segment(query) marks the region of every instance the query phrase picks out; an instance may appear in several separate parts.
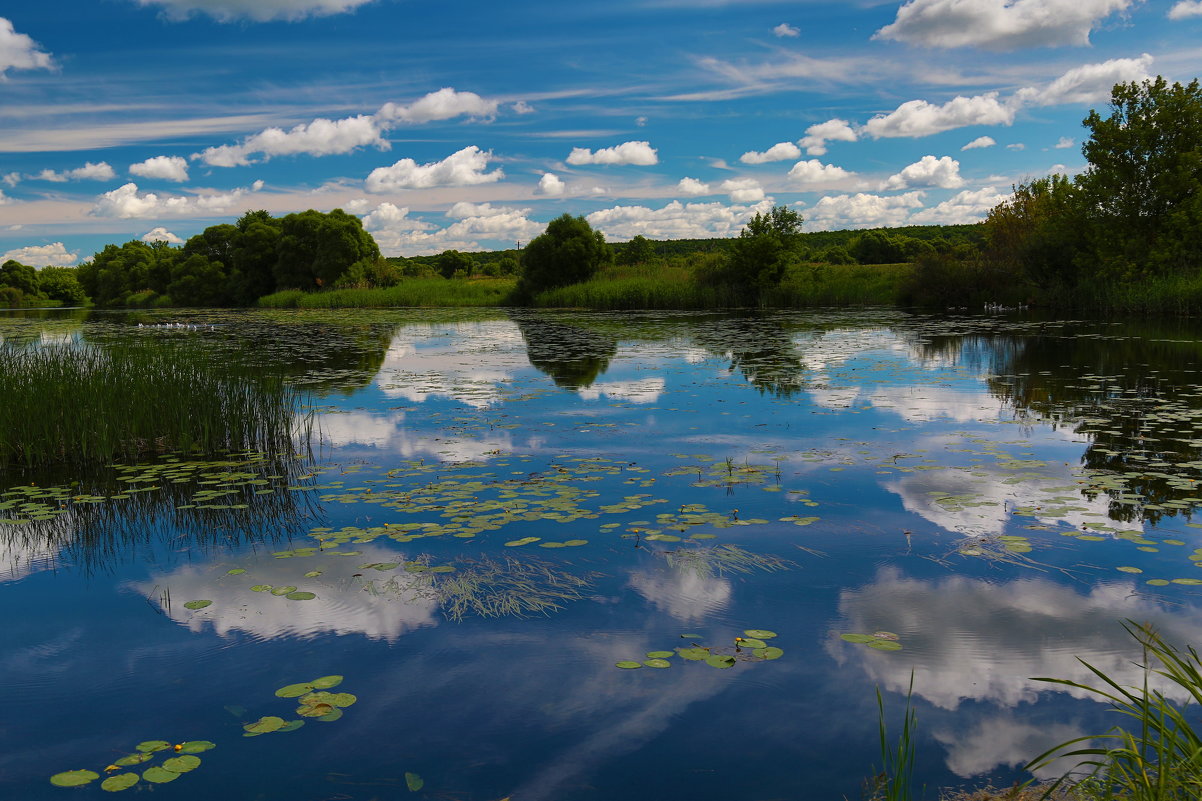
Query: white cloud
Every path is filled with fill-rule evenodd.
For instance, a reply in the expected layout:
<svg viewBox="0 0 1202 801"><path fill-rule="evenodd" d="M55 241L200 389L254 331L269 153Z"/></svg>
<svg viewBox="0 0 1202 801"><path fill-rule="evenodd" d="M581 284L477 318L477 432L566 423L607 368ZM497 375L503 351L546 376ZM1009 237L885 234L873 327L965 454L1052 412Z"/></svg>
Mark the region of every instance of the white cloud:
<svg viewBox="0 0 1202 801"><path fill-rule="evenodd" d="M22 177L20 173L14 171L3 175L2 179L5 184L11 187L17 186L20 182Z"/></svg>
<svg viewBox="0 0 1202 801"><path fill-rule="evenodd" d="M920 137L971 125L1009 125L1013 123L1016 109L999 101L997 91L982 95L970 97L959 96L941 105L936 105L920 99L905 102L888 114L875 116L866 123L863 130L875 138Z"/></svg>
<svg viewBox="0 0 1202 801"><path fill-rule="evenodd" d="M679 181L677 187L680 192L693 196L710 194L710 185L699 180L689 177L685 177Z"/></svg>
<svg viewBox="0 0 1202 801"><path fill-rule="evenodd" d="M909 222L913 224L935 224L946 225L975 223L985 218L990 210L1008 198L1009 194L1000 193L995 187L989 186L976 190L965 190L958 193L953 197L934 206L915 213L910 218Z"/></svg>
<svg viewBox="0 0 1202 801"><path fill-rule="evenodd" d="M774 35L781 38L788 37L792 38L800 36L800 31L798 28L787 23L781 23L773 28Z"/></svg>
<svg viewBox="0 0 1202 801"><path fill-rule="evenodd" d="M59 266L71 266L78 260L78 252L68 252L63 242L56 242L48 245L35 246L28 246L7 251L0 258L0 263L11 259L32 267Z"/></svg>
<svg viewBox="0 0 1202 801"><path fill-rule="evenodd" d="M548 196L563 196L567 185L553 173L544 173L539 181L536 189L536 193Z"/></svg>
<svg viewBox="0 0 1202 801"><path fill-rule="evenodd" d="M961 151L991 147L997 144L996 140L989 136L981 136L964 145L961 149Z"/></svg>
<svg viewBox="0 0 1202 801"><path fill-rule="evenodd" d="M373 0L136 0L141 6L161 6L168 18L176 20L186 19L196 13L206 14L222 22L245 18L260 22L276 20L294 21L310 17L319 17L349 12Z"/></svg>
<svg viewBox="0 0 1202 801"><path fill-rule="evenodd" d="M856 174L834 165L824 165L817 158L804 161L799 161L789 170L788 177L796 182L804 184L827 184L839 181L855 175Z"/></svg>
<svg viewBox="0 0 1202 801"><path fill-rule="evenodd" d="M491 151L484 151L473 145L462 149L439 161L420 165L410 158L401 159L390 166L377 168L370 173L365 182L366 191L375 193L411 189L422 189L438 187L475 185L500 181L505 175L500 168L489 172L485 172L492 155Z"/></svg>
<svg viewBox="0 0 1202 801"><path fill-rule="evenodd" d="M115 172L109 164L103 161L98 163L86 162L84 166L62 172L46 169L36 175L26 177L33 179L54 182L65 182L79 180L111 180L116 176Z"/></svg>
<svg viewBox="0 0 1202 801"><path fill-rule="evenodd" d="M1133 0L912 0L899 8L895 21L877 31L873 38L891 39L914 45L939 48L976 47L994 50L1011 50L1024 47L1089 45L1089 35L1101 20L1113 13L1126 10Z"/></svg>
<svg viewBox="0 0 1202 801"><path fill-rule="evenodd" d="M763 188L757 180L749 178L724 180L720 186L721 190L728 193L732 202L739 203L753 203L763 200L765 196Z"/></svg>
<svg viewBox="0 0 1202 801"><path fill-rule="evenodd" d="M137 185L131 182L101 195L88 213L93 216L125 219L138 218L151 218L163 216L210 216L226 212L248 194L260 190L263 185L261 181L257 181L248 188L238 188L228 192L199 194L190 196L170 196L153 193L139 193Z"/></svg>
<svg viewBox="0 0 1202 801"><path fill-rule="evenodd" d="M886 180L880 188L888 190L904 189L914 186L931 186L948 189L961 187L964 182L959 173L959 162L947 156L937 158L932 155L926 155L917 162L910 164Z"/></svg>
<svg viewBox="0 0 1202 801"><path fill-rule="evenodd" d="M174 245L183 244L184 240L164 227L160 226L152 229L140 238L144 242L151 243L161 241Z"/></svg>
<svg viewBox="0 0 1202 801"><path fill-rule="evenodd" d="M271 127L249 137L240 144L211 147L192 157L200 159L210 166L225 167L243 166L253 163L252 156L262 156L263 161L275 156L304 154L318 156L347 153L363 146L374 146L381 150L389 150L390 144L380 136L382 131L375 118L367 115L358 116L336 120L320 118L304 124L299 124L287 131L277 127Z"/></svg>
<svg viewBox="0 0 1202 801"><path fill-rule="evenodd" d="M536 110L533 106L522 100L519 100L511 105L511 110L515 113L521 115L532 113Z"/></svg>
<svg viewBox="0 0 1202 801"><path fill-rule="evenodd" d="M4 205L14 202L11 198L7 197L1 189L0 192L0 205Z"/></svg>
<svg viewBox="0 0 1202 801"><path fill-rule="evenodd" d="M825 155L827 151L826 142L833 141L855 142L858 138L857 133L847 121L835 118L825 122L812 125L807 128L805 137L799 140L799 144L806 149L807 154L813 156Z"/></svg>
<svg viewBox="0 0 1202 801"><path fill-rule="evenodd" d="M1015 102L1032 105L1043 106L1063 104L1090 104L1109 99L1112 87L1121 82L1141 81L1149 77L1149 70L1154 58L1146 53L1137 58L1121 58L1093 64L1087 64L1069 70L1051 83L1041 88L1029 87L1019 90L1015 96Z"/></svg>
<svg viewBox="0 0 1202 801"><path fill-rule="evenodd" d="M482 217L501 216L515 213L523 215L528 213L530 209L519 209L502 206L494 206L487 202L478 204L466 201L455 202L446 213L447 217L462 219L470 217Z"/></svg>
<svg viewBox="0 0 1202 801"><path fill-rule="evenodd" d="M401 105L390 102L381 107L375 117L388 122L396 121L416 124L444 120L466 115L470 117L491 120L497 113L499 101L486 99L475 93L467 91L461 92L449 87L445 87L428 94L411 104ZM515 112L521 114L532 112L534 109L523 101L518 101L513 107Z"/></svg>
<svg viewBox="0 0 1202 801"><path fill-rule="evenodd" d="M738 205L728 206L720 202L683 204L676 200L658 209L653 209L643 206L617 206L587 214L588 222L610 239L627 240L638 234L653 239L709 238L735 236L755 213L768 212L773 202L765 200L753 205Z"/></svg>
<svg viewBox="0 0 1202 801"><path fill-rule="evenodd" d="M129 166L129 172L134 175L146 178L159 179L177 182L183 182L188 180L188 168L186 160L178 156L157 156Z"/></svg>
<svg viewBox="0 0 1202 801"><path fill-rule="evenodd" d="M40 50L36 42L28 35L17 33L11 21L0 16L0 81L6 80L7 69L52 69L54 65L50 55Z"/></svg>
<svg viewBox="0 0 1202 801"><path fill-rule="evenodd" d="M413 255L437 253L451 248L466 251L482 250L479 240L510 241L528 241L543 231L545 224L532 221L526 216L529 210L462 202L454 205L446 216L461 218L441 230L430 223L408 217L409 209L385 202L363 218L365 229L371 232L385 255Z"/></svg>
<svg viewBox="0 0 1202 801"><path fill-rule="evenodd" d="M924 192L912 191L901 195L887 196L863 193L851 195L825 196L819 200L809 212L807 221L816 230L826 230L838 228L888 227L903 225L911 210L922 207Z"/></svg>
<svg viewBox="0 0 1202 801"><path fill-rule="evenodd" d="M1063 149L1072 148L1075 143L1074 139L1067 137L1060 137L1056 145L1052 146L1056 149Z"/></svg>
<svg viewBox="0 0 1202 801"><path fill-rule="evenodd" d="M1025 150L1025 143L1012 143L1006 145L1006 150L1017 151L1021 151Z"/></svg>
<svg viewBox="0 0 1202 801"><path fill-rule="evenodd" d="M573 165L597 164L602 165L627 165L650 166L658 163L657 151L646 141L629 141L616 146L599 149L595 152L586 148L574 147L568 157L567 162Z"/></svg>
<svg viewBox="0 0 1202 801"><path fill-rule="evenodd" d="M801 150L791 142L779 142L764 152L750 151L745 153L740 157L740 161L747 164L758 164L777 161L784 161L796 159L801 156Z"/></svg>
<svg viewBox="0 0 1202 801"><path fill-rule="evenodd" d="M1169 19L1178 20L1191 17L1202 16L1202 0L1179 0L1170 10L1167 15Z"/></svg>

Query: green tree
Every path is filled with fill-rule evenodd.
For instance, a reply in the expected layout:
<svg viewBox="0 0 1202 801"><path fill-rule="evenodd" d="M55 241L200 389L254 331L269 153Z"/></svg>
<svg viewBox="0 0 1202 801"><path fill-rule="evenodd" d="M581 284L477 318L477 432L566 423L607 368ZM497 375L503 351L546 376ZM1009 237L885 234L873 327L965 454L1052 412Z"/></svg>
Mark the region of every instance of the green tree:
<svg viewBox="0 0 1202 801"><path fill-rule="evenodd" d="M40 296L38 272L35 268L10 259L0 265L0 286L7 286L19 290L24 296L35 297Z"/></svg>
<svg viewBox="0 0 1202 801"><path fill-rule="evenodd" d="M99 305L109 306L122 305L130 295L147 292L163 295L172 278L172 268L180 251L161 240L149 244L136 239L121 245L108 245L91 260L80 265L76 276L87 294Z"/></svg>
<svg viewBox="0 0 1202 801"><path fill-rule="evenodd" d="M779 285L789 264L796 256L801 247L803 218L800 214L786 207L774 206L769 213L756 213L743 229L733 244L725 272L726 281L746 297Z"/></svg>
<svg viewBox="0 0 1202 801"><path fill-rule="evenodd" d="M291 288L312 289L332 285L353 265L363 260L370 264L380 258L379 249L371 235L363 229L361 219L337 209L325 214L312 210L286 215L280 222L281 235L278 244L274 270L277 288Z"/></svg>
<svg viewBox="0 0 1202 801"><path fill-rule="evenodd" d="M986 235L985 259L992 266L1045 288L1057 287L1070 288L1078 282L1078 266L1084 261L1088 246L1081 192L1069 179L1062 175L1053 175L1014 187L1013 196L991 210L984 224Z"/></svg>
<svg viewBox="0 0 1202 801"><path fill-rule="evenodd" d="M613 259L612 251L599 231L594 231L585 219L564 214L549 223L545 232L532 240L523 251L521 258L521 274L517 290L520 298L529 299L539 292L556 287L586 281L594 275L601 266L611 263Z"/></svg>
<svg viewBox="0 0 1202 801"><path fill-rule="evenodd" d="M77 277L78 268L58 267L45 267L39 273L40 289L47 298L71 305L81 305L87 302L87 296Z"/></svg>
<svg viewBox="0 0 1202 801"><path fill-rule="evenodd" d="M473 264L470 258L456 250L447 250L437 256L435 262L437 270L444 278L449 280L461 273L465 276L470 276Z"/></svg>
<svg viewBox="0 0 1202 801"><path fill-rule="evenodd" d="M656 254L655 247L652 242L642 235L636 235L621 249L618 255L619 263L628 265L644 263L654 258Z"/></svg>
<svg viewBox="0 0 1202 801"><path fill-rule="evenodd" d="M1104 117L1095 110L1082 122L1091 132L1082 150L1091 167L1078 178L1101 258L1124 277L1196 267L1202 251L1202 89L1196 79L1186 86L1158 77L1154 80L1117 84L1112 90L1109 116Z"/></svg>
<svg viewBox="0 0 1202 801"><path fill-rule="evenodd" d="M861 264L893 264L906 261L906 255L901 238L893 236L883 231L873 230L860 234L852 243L850 249L851 255Z"/></svg>

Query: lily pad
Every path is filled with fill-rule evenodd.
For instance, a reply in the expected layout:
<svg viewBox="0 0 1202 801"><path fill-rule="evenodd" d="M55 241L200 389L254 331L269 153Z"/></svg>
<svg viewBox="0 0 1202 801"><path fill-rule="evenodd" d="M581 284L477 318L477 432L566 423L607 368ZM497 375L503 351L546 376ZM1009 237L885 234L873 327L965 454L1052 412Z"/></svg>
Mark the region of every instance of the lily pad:
<svg viewBox="0 0 1202 801"><path fill-rule="evenodd" d="M227 571L227 575L238 575L243 574L247 572L244 568L235 568Z"/></svg>
<svg viewBox="0 0 1202 801"><path fill-rule="evenodd" d="M183 773L191 771L200 766L201 762L201 758L191 755L184 755L167 759L163 762L162 767L167 770L177 773Z"/></svg>
<svg viewBox="0 0 1202 801"><path fill-rule="evenodd" d="M405 772L405 778L406 784L410 792L419 792L424 786L424 781L420 775L410 772Z"/></svg>
<svg viewBox="0 0 1202 801"><path fill-rule="evenodd" d="M181 774L171 771L159 766L155 766L147 769L142 775L142 779L152 783L167 783L173 781L178 778Z"/></svg>
<svg viewBox="0 0 1202 801"><path fill-rule="evenodd" d="M875 639L873 641L866 643L868 647L884 651L894 651L901 650L903 646L899 643L895 641Z"/></svg>
<svg viewBox="0 0 1202 801"><path fill-rule="evenodd" d="M276 587L271 590L272 594L276 596L284 596L297 590L297 587L289 585L290 586Z"/></svg>
<svg viewBox="0 0 1202 801"><path fill-rule="evenodd" d="M344 677L340 675L332 675L317 678L310 682L313 688L320 689L327 689L332 688L338 685L343 681Z"/></svg>
<svg viewBox="0 0 1202 801"><path fill-rule="evenodd" d="M310 692L314 689L315 685L311 684L290 684L275 691L275 696L283 698L292 698L302 696Z"/></svg>
<svg viewBox="0 0 1202 801"><path fill-rule="evenodd" d="M775 632L767 630L753 629L743 631L745 637L764 640L773 638L777 636Z"/></svg>
<svg viewBox="0 0 1202 801"><path fill-rule="evenodd" d="M707 659L711 655L708 649L700 647L692 647L688 648L680 648L677 651L682 658L689 661L699 661Z"/></svg>
<svg viewBox="0 0 1202 801"><path fill-rule="evenodd" d="M101 783L101 789L110 792L116 792L128 789L139 782L140 778L136 773L120 773L105 778Z"/></svg>
<svg viewBox="0 0 1202 801"><path fill-rule="evenodd" d="M844 634L840 635L841 639L851 643L864 644L872 642L877 639L870 635L850 633L852 634Z"/></svg>
<svg viewBox="0 0 1202 801"><path fill-rule="evenodd" d="M533 543L538 541L542 538L536 537L525 537L515 540L509 541L503 544L507 547L517 547Z"/></svg>
<svg viewBox="0 0 1202 801"><path fill-rule="evenodd" d="M659 659L668 658L675 655L675 651L652 651L645 654L649 658L657 658Z"/></svg>
<svg viewBox="0 0 1202 801"><path fill-rule="evenodd" d="M643 662L644 666L655 668L667 668L671 667L671 662L666 659L660 658L652 658Z"/></svg>
<svg viewBox="0 0 1202 801"><path fill-rule="evenodd" d="M116 760L112 763L118 766L125 767L141 764L154 758L150 753L140 752L139 753L131 754Z"/></svg>
<svg viewBox="0 0 1202 801"><path fill-rule="evenodd" d="M290 592L284 595L285 598L291 600L310 600L316 598L315 593L307 591L293 591L295 592Z"/></svg>
<svg viewBox="0 0 1202 801"><path fill-rule="evenodd" d="M734 657L729 655L711 655L706 658L706 663L713 667L723 669L733 667L736 661Z"/></svg>
<svg viewBox="0 0 1202 801"><path fill-rule="evenodd" d="M305 721L297 719L295 720L287 721L284 726L277 730L277 733L284 733L297 730L298 729L305 725Z"/></svg>
<svg viewBox="0 0 1202 801"><path fill-rule="evenodd" d="M297 709L297 714L306 717L311 717L315 718L330 714L337 709L332 705L324 703L318 703L310 705L303 705Z"/></svg>
<svg viewBox="0 0 1202 801"><path fill-rule="evenodd" d="M696 640L702 639L702 635L697 634L693 634L683 634L679 636L683 639Z"/></svg>
<svg viewBox="0 0 1202 801"><path fill-rule="evenodd" d="M754 656L767 660L772 660L780 658L784 653L782 649L772 646L764 648L756 649L752 652Z"/></svg>
<svg viewBox="0 0 1202 801"><path fill-rule="evenodd" d="M54 775L49 779L53 785L63 787L73 787L85 785L99 778L99 774L93 771L80 769L62 772Z"/></svg>
<svg viewBox="0 0 1202 801"><path fill-rule="evenodd" d="M188 741L181 744L180 753L189 754L201 753L216 747L215 743L205 740L200 740L196 741Z"/></svg>
<svg viewBox="0 0 1202 801"><path fill-rule="evenodd" d="M317 716L315 719L321 722L332 722L341 718L344 714L342 709L336 708L332 708L332 711L328 712L325 714Z"/></svg>
<svg viewBox="0 0 1202 801"><path fill-rule="evenodd" d="M350 693L336 693L329 701L330 704L336 707L344 708L353 705L357 700L356 696Z"/></svg>
<svg viewBox="0 0 1202 801"><path fill-rule="evenodd" d="M625 669L634 669L643 667L642 663L636 661L624 660L615 663L617 667Z"/></svg>
<svg viewBox="0 0 1202 801"><path fill-rule="evenodd" d="M171 744L166 741L160 740L146 741L140 743L135 746L137 750L147 754L157 752L169 748Z"/></svg>
<svg viewBox="0 0 1202 801"><path fill-rule="evenodd" d="M277 731L286 723L283 719L277 716L264 716L254 723L243 725L245 731L256 734L263 734Z"/></svg>
<svg viewBox="0 0 1202 801"><path fill-rule="evenodd" d="M212 600L194 600L184 603L184 608L191 610L197 610L205 608L213 604Z"/></svg>
<svg viewBox="0 0 1202 801"><path fill-rule="evenodd" d="M259 584L251 587L250 590L257 592L264 592L272 590L272 585L266 584Z"/></svg>
<svg viewBox="0 0 1202 801"><path fill-rule="evenodd" d="M754 638L741 638L741 641L738 643L740 647L756 649L766 647L766 644L763 640Z"/></svg>

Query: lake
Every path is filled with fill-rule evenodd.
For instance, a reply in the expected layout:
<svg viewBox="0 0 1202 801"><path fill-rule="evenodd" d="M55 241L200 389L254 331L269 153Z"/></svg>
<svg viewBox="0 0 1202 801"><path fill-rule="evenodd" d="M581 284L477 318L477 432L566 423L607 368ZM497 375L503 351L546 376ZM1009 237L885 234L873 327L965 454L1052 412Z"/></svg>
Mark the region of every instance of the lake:
<svg viewBox="0 0 1202 801"><path fill-rule="evenodd" d="M1026 761L1057 742L1106 729L1117 721L1091 694L1031 677L1092 678L1079 659L1135 684L1139 652L1122 621L1150 621L1174 644L1202 643L1202 524L1191 521L1202 500L1202 340L1189 324L1043 319L1023 313L919 315L890 310L729 313L608 313L484 310L167 312L13 312L0 315L0 336L9 348L179 349L241 373L252 396L257 373L283 375L302 403L277 410L293 422L293 441L248 440L233 454L153 453L105 467L7 468L0 483L0 599L6 618L0 664L5 707L0 733L0 797L30 799L107 797L100 779L128 775L163 799L364 800L414 797L474 801L611 801L615 799L854 799L879 764L877 689L895 734L912 680L918 781L929 788L1013 783ZM50 776L85 769L101 777L74 791L51 785Z"/></svg>

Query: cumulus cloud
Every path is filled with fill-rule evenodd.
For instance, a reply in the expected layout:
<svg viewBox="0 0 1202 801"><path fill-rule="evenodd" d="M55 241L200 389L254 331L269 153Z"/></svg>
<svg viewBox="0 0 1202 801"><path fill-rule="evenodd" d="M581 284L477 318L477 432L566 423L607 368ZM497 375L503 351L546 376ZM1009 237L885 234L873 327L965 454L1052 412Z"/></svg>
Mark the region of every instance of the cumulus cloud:
<svg viewBox="0 0 1202 801"><path fill-rule="evenodd" d="M772 29L775 36L783 38L794 38L800 36L800 31L798 28L787 23L780 23Z"/></svg>
<svg viewBox="0 0 1202 801"><path fill-rule="evenodd" d="M856 142L859 136L847 121L835 118L825 122L812 125L807 128L805 137L799 140L799 144L806 149L807 155L818 156L826 154L827 150L826 145L828 141Z"/></svg>
<svg viewBox="0 0 1202 801"><path fill-rule="evenodd" d="M1191 17L1202 16L1202 0L1182 0L1174 5L1167 14L1168 18L1174 20L1179 20Z"/></svg>
<svg viewBox="0 0 1202 801"><path fill-rule="evenodd" d="M836 182L856 174L834 165L824 165L817 158L804 161L799 161L789 170L788 177L796 182L804 184L820 184Z"/></svg>
<svg viewBox="0 0 1202 801"><path fill-rule="evenodd" d="M553 173L544 173L540 179L535 191L539 194L550 196L563 196L567 185Z"/></svg>
<svg viewBox="0 0 1202 801"><path fill-rule="evenodd" d="M151 243L161 241L176 245L182 244L184 240L164 227L160 226L152 229L141 237L142 242Z"/></svg>
<svg viewBox="0 0 1202 801"><path fill-rule="evenodd" d="M588 222L611 239L626 240L641 235L653 239L672 239L726 237L735 236L753 215L770 211L772 203L769 199L752 205L726 205L720 202L683 204L676 200L658 209L638 205L614 207L593 212L587 216Z"/></svg>
<svg viewBox="0 0 1202 801"><path fill-rule="evenodd" d="M739 203L753 203L763 200L765 196L764 190L757 180L749 178L724 180L720 186L721 190L728 193L732 202Z"/></svg>
<svg viewBox="0 0 1202 801"><path fill-rule="evenodd" d="M20 183L22 177L20 173L15 171L4 174L1 180L7 185L11 187L14 187Z"/></svg>
<svg viewBox="0 0 1202 801"><path fill-rule="evenodd" d="M747 164L758 164L777 161L784 161L796 159L801 156L801 150L791 142L779 142L764 152L750 151L745 153L740 157L740 161Z"/></svg>
<svg viewBox="0 0 1202 801"><path fill-rule="evenodd" d="M525 101L519 100L511 105L511 110L515 113L522 115L532 113L536 110L534 107Z"/></svg>
<svg viewBox="0 0 1202 801"><path fill-rule="evenodd" d="M385 202L363 217L364 228L373 234L382 251L387 255L415 255L436 253L452 248L465 251L480 250L480 240L507 241L527 241L543 231L545 224L532 221L526 216L530 210L461 202L452 207L447 216L461 218L445 228L438 228L430 223L408 217L409 209Z"/></svg>
<svg viewBox="0 0 1202 801"><path fill-rule="evenodd" d="M568 157L567 162L573 165L627 165L650 166L658 163L657 151L646 141L629 141L616 146L599 149L595 152L586 148L574 147Z"/></svg>
<svg viewBox="0 0 1202 801"><path fill-rule="evenodd" d="M1089 46L1089 35L1099 22L1113 13L1124 11L1132 4L1132 0L912 0L899 8L895 21L877 31L874 37L934 48L978 47L993 50L1010 50L1027 47Z"/></svg>
<svg viewBox="0 0 1202 801"><path fill-rule="evenodd" d="M503 206L494 206L487 202L479 204L465 201L461 201L454 204L446 213L447 217L462 219L473 217L503 216L511 213L524 214L528 213L531 209L519 209Z"/></svg>
<svg viewBox="0 0 1202 801"><path fill-rule="evenodd" d="M27 177L34 179L59 183L80 180L109 180L115 177L115 172L109 164L103 161L98 163L86 162L84 166L62 172L46 169L39 174Z"/></svg>
<svg viewBox="0 0 1202 801"><path fill-rule="evenodd" d="M462 116L491 120L497 113L499 101L486 99L475 93L468 91L461 92L449 87L444 87L423 97L408 105L387 103L378 110L376 118L388 122L401 122L415 124L444 120ZM522 114L535 110L522 100L512 106L515 112Z"/></svg>
<svg viewBox="0 0 1202 801"><path fill-rule="evenodd" d="M131 182L101 195L88 213L93 216L125 219L138 218L151 218L163 216L202 216L218 214L226 212L248 194L259 191L263 185L262 181L257 181L248 188L238 188L228 192L199 194L190 196L168 196L149 192L139 193L137 185Z"/></svg>
<svg viewBox="0 0 1202 801"><path fill-rule="evenodd" d="M693 196L711 194L710 185L699 180L689 177L685 177L679 181L677 187L680 192Z"/></svg>
<svg viewBox="0 0 1202 801"><path fill-rule="evenodd" d="M900 195L886 196L864 193L850 195L824 196L810 210L807 221L815 230L826 230L838 228L891 227L904 224L911 210L923 207L923 191L912 191Z"/></svg>
<svg viewBox="0 0 1202 801"><path fill-rule="evenodd" d="M991 147L997 144L996 140L989 136L981 136L964 145L961 149L961 151Z"/></svg>
<svg viewBox="0 0 1202 801"><path fill-rule="evenodd" d="M1060 137L1057 143L1053 147L1056 149L1065 149L1073 147L1075 143L1074 139L1067 137Z"/></svg>
<svg viewBox="0 0 1202 801"><path fill-rule="evenodd" d="M7 251L0 256L0 263L10 260L15 260L23 264L35 267L58 266L69 266L75 264L78 259L78 252L68 252L63 242L56 242L46 245L40 245L28 246Z"/></svg>
<svg viewBox="0 0 1202 801"><path fill-rule="evenodd" d="M28 35L17 33L11 21L0 16L0 81L6 80L7 69L52 69L54 65L50 55L40 50L38 44Z"/></svg>
<svg viewBox="0 0 1202 801"><path fill-rule="evenodd" d="M904 102L890 114L878 115L869 120L864 127L865 132L875 138L920 137L971 125L1012 125L1016 109L999 101L997 91L983 95L969 97L959 96L941 105L932 104L921 99Z"/></svg>
<svg viewBox="0 0 1202 801"><path fill-rule="evenodd" d="M976 190L965 190L958 193L953 197L934 206L915 213L911 216L909 222L913 224L934 224L945 225L974 223L983 220L991 209L1009 198L1009 194L1001 193L993 185Z"/></svg>
<svg viewBox="0 0 1202 801"><path fill-rule="evenodd" d="M352 11L373 0L136 0L141 6L158 6L163 8L165 16L174 20L186 19L198 13L208 15L221 22L245 19L262 22L275 20L294 21L310 17L328 16Z"/></svg>
<svg viewBox="0 0 1202 801"><path fill-rule="evenodd" d="M297 125L287 131L277 127L268 128L249 137L240 144L212 147L192 156L211 166L230 167L252 164L254 156L261 156L263 161L276 156L303 154L317 156L347 153L364 146L373 146L386 151L391 145L381 137L382 131L374 117L365 115L358 116L336 120L320 118L307 123Z"/></svg>
<svg viewBox="0 0 1202 801"><path fill-rule="evenodd" d="M491 151L483 151L473 144L456 152L439 161L420 164L409 158L404 158L387 167L376 168L366 177L365 188L370 192L376 193L409 189L421 189L452 186L465 186L496 182L504 177L503 171L499 168L490 172L485 172L492 155Z"/></svg>
<svg viewBox="0 0 1202 801"><path fill-rule="evenodd" d="M931 186L948 189L961 187L964 182L959 173L959 162L947 156L937 158L932 155L926 155L916 162L909 165L890 177L882 184L881 189L892 190L908 188L914 186Z"/></svg>
<svg viewBox="0 0 1202 801"><path fill-rule="evenodd" d="M1093 64L1087 64L1069 70L1045 87L1030 87L1019 90L1015 96L1015 101L1020 103L1041 106L1064 104L1090 104L1109 99L1112 87L1117 83L1145 80L1150 77L1149 70L1154 57L1146 53L1137 58L1121 58Z"/></svg>
<svg viewBox="0 0 1202 801"><path fill-rule="evenodd" d="M129 166L129 172L134 175L146 178L159 179L177 182L183 182L188 180L188 166L186 160L178 156L157 156Z"/></svg>
<svg viewBox="0 0 1202 801"><path fill-rule="evenodd" d="M4 205L14 202L11 198L7 197L1 189L0 192L0 205Z"/></svg>

